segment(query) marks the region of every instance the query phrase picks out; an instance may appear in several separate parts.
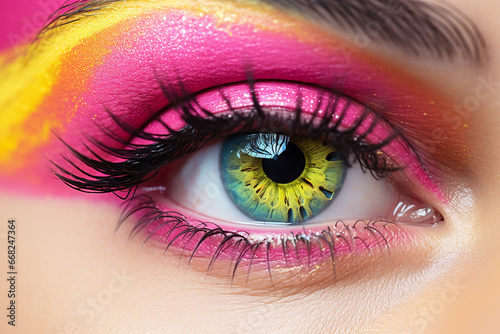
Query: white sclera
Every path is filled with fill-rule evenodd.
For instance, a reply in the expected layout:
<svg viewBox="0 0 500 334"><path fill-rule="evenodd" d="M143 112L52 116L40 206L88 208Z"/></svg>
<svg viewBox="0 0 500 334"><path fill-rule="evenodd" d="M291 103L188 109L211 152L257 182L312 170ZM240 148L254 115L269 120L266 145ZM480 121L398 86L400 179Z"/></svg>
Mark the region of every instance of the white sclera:
<svg viewBox="0 0 500 334"><path fill-rule="evenodd" d="M220 176L220 156L222 143L214 143L194 153L176 164L175 175L169 175L165 183L169 199L174 206L178 206L182 208L181 212L188 216L192 215L200 219L204 218L214 222L223 221L246 224L262 224L266 222L258 222L240 212L228 196L225 189ZM347 170L345 181L342 188L335 196L331 203L318 215L302 224L312 224L322 222L334 222L338 220L355 220L359 219L368 220L375 218L384 218L391 219L390 215L400 199L400 192L392 185L384 180L377 180L369 173L363 173L359 165L356 164Z"/></svg>

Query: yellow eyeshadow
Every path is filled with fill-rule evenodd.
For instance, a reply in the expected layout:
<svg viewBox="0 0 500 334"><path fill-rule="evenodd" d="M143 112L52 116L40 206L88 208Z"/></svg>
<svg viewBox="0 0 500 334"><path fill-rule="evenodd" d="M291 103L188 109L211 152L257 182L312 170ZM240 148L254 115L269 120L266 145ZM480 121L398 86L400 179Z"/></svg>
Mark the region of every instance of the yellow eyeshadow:
<svg viewBox="0 0 500 334"><path fill-rule="evenodd" d="M0 116L0 168L4 171L24 165L26 159L32 151L49 141L51 128L63 132L65 124L77 113L80 101L65 101L62 96L74 96L85 91L92 77L93 70L104 62L106 56L112 52L115 45L120 46L120 37L129 29L128 20L142 18L147 14L162 15L161 10L165 10L165 15L172 10L182 10L199 17L210 15L221 28L229 34L231 25L251 24L257 29L265 29L288 34L304 32L304 25L298 25L286 15L258 1L221 1L201 0L197 1L141 0L131 0L123 2L119 2L78 21L49 31L22 55L0 68L0 105L2 109ZM0 65L5 57L0 56Z"/></svg>
<svg viewBox="0 0 500 334"><path fill-rule="evenodd" d="M4 111L0 115L0 166L7 164L12 167L15 160L13 155L16 151L16 158L20 158L18 153L27 152L48 140L51 128L60 128L62 122L72 116L70 110L61 110L61 106L53 105L47 108L40 109L43 102L56 93L54 89L61 80L61 73L69 66L73 66L66 62L73 51L84 40L118 22L118 17L114 20L93 20L91 25L83 26L79 24L67 29L60 29L52 33L44 40L36 44L23 55L7 65L0 71L0 75L3 79L0 85L0 105ZM91 53L97 63L105 55L112 50L108 48L96 48ZM85 73L85 68L81 67L81 76L73 77L76 81L81 80L83 85L91 73ZM38 123L38 127L33 124L34 120Z"/></svg>

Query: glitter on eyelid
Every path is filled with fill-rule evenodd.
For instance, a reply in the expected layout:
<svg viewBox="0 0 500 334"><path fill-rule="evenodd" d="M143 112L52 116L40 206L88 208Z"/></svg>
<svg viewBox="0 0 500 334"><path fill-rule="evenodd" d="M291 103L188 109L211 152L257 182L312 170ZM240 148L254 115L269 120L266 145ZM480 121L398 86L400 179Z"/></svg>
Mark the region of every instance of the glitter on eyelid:
<svg viewBox="0 0 500 334"><path fill-rule="evenodd" d="M249 9L253 2L201 1L147 1L131 0L118 3L96 15L54 30L45 35L25 57L16 60L0 70L0 105L3 109L0 115L0 176L16 175L27 180L24 174L42 181L46 176L39 172L46 167L46 160L63 152L60 141L49 132L53 129L72 145L82 145L82 134L100 136L96 125L111 121L105 110L111 110L117 117L128 115L137 122L142 121L131 116L130 109L145 118L161 106L154 103L167 103L158 86L149 64L161 67L160 77L167 85L172 83L172 71L179 69L183 82L192 94L219 85L240 81L245 76L241 54L249 54L253 69L261 76L276 80L305 82L339 91L378 110L384 110L384 116L397 127L400 123L405 127L424 110L429 112L427 126L446 125L441 113L450 104L450 100L416 79L409 73L368 52L362 52L350 43L308 22L262 7ZM433 157L445 162L462 158L461 151L449 149L451 140L434 145ZM290 104L290 97L286 91L273 99L273 107ZM217 15L242 20L228 23L217 19ZM422 129L409 127L411 134L417 136ZM448 135L460 142L462 133ZM233 102L249 98L241 93ZM187 29L185 38L179 31L183 28ZM276 57L276 54L290 54L290 57ZM164 38L167 30L173 38ZM435 101L435 105L429 106L429 100ZM44 152L49 155L45 157L38 152ZM262 29L255 35L255 28Z"/></svg>
<svg viewBox="0 0 500 334"><path fill-rule="evenodd" d="M252 24L260 29L278 29L282 31L291 31L293 21L273 27L272 21L280 14L266 6L253 7L257 2L233 3L207 0L201 1L140 1L132 0L125 3L118 3L96 15L49 32L25 54L0 69L0 104L2 108L0 115L0 166L3 172L14 171L25 164L31 153L49 140L51 129L64 132L64 125L76 115L79 107L85 106L84 101L78 101L75 97L86 91L93 78L94 70L104 63L106 57L125 42L128 47L134 45L134 40L121 41L120 37L128 30L131 21L140 16L155 14L159 10L184 10L201 17L212 15L217 25L230 33L228 24ZM8 51L0 57L0 66L9 53Z"/></svg>

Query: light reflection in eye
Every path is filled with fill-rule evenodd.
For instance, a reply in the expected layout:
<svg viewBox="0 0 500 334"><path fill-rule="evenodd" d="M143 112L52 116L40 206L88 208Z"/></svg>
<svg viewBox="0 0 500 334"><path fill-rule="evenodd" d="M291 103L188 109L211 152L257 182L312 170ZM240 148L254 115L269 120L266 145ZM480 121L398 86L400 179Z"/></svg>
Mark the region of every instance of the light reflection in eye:
<svg viewBox="0 0 500 334"><path fill-rule="evenodd" d="M290 141L290 137L281 135L261 133L262 134L254 134L246 135L245 138L246 140L242 143L244 144L237 149L236 154L237 158L240 158L245 155L256 158L261 159L275 159L285 151Z"/></svg>
<svg viewBox="0 0 500 334"><path fill-rule="evenodd" d="M226 190L223 174L225 169L219 159L223 149L223 143L211 144L168 169L162 178L157 178L155 182L164 184L167 191L164 195L164 201L172 202L179 207L179 211L187 215L193 215L203 220L217 222L221 221L240 223L242 228L246 224L259 224L274 225L280 223L289 223L286 216L280 220L264 220L260 222L256 218L237 209L235 204ZM376 180L368 173L363 173L358 163L347 169L342 161L338 161L340 168L345 169L345 179L341 176L338 181L344 185L331 201L326 201L324 210L304 222L300 221L294 223L313 224L320 222L330 222L340 220L350 220L380 218L391 218L390 214L400 198L398 192L393 185L384 180ZM251 206L257 196L253 195L241 196L242 205ZM309 192L311 198L326 198L316 185L316 191ZM287 186L292 193L295 187L302 187L304 182L300 180ZM261 180L255 178L249 187L248 192L254 192L253 185ZM298 200L290 195L290 206L294 205L291 199ZM322 146L322 141L312 141Z"/></svg>

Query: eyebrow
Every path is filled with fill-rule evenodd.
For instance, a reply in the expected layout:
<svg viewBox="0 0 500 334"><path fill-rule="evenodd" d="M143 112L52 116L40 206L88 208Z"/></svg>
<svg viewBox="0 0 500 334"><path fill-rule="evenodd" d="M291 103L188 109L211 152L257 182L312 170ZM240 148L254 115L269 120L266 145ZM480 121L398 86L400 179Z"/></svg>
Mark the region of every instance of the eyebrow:
<svg viewBox="0 0 500 334"><path fill-rule="evenodd" d="M321 23L331 28L352 34L354 44L360 48L368 47L372 42L379 43L386 43L418 58L424 58L428 57L446 62L461 59L476 65L480 65L486 62L487 50L485 39L474 22L457 9L450 5L442 4L433 4L420 0L259 0L284 11L295 13L312 21ZM50 16L47 23L36 39L42 38L44 34L51 30L77 21L88 16L99 15L99 11L115 3L128 1L126 0L77 0L70 3L66 3Z"/></svg>

